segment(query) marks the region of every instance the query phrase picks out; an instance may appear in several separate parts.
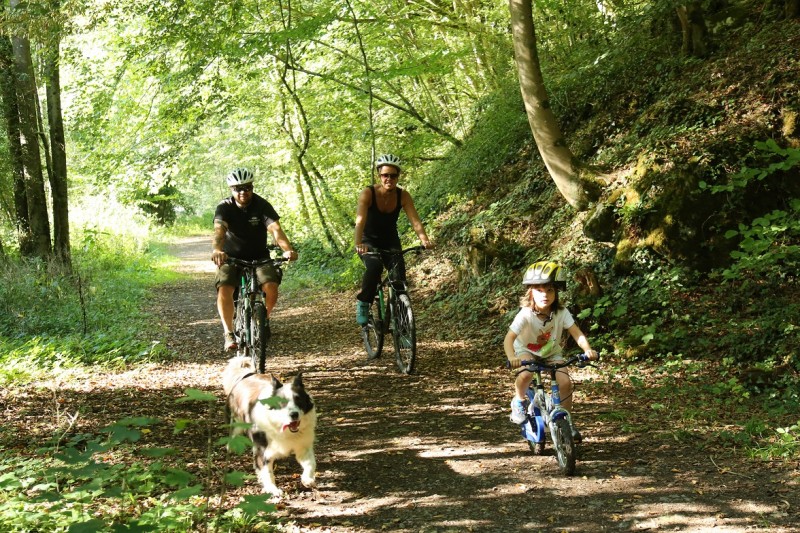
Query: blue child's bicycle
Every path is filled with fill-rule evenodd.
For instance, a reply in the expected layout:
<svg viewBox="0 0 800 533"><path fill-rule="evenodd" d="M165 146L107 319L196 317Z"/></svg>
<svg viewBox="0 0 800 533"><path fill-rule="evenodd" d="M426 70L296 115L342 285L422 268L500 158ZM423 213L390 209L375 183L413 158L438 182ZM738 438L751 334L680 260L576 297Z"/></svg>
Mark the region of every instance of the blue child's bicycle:
<svg viewBox="0 0 800 533"><path fill-rule="evenodd" d="M546 434L549 432L560 470L566 477L575 473L577 449L573 440L570 413L562 406L559 387L555 377L558 369L574 365L581 367L590 366L588 354L578 354L561 363L547 364L539 360L522 360L522 371L534 373L534 377L527 391L528 399L527 418L520 426L522 435L526 440L532 452L541 456L545 451ZM542 371L550 372L550 395L546 394L542 378Z"/></svg>

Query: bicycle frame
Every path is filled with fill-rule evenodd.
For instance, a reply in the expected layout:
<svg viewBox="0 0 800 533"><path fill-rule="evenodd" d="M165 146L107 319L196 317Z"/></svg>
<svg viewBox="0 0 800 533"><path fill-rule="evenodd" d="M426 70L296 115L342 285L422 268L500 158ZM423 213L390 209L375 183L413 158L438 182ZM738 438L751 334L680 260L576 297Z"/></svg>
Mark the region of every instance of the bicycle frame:
<svg viewBox="0 0 800 533"><path fill-rule="evenodd" d="M229 257L228 263L241 269L239 286L236 293L235 303L234 332L239 342L239 355L250 357L257 372L264 373L267 346L271 337L271 332L264 294L258 282L256 269L260 266L270 264L279 269L285 259L281 258L273 259L245 260Z"/></svg>
<svg viewBox="0 0 800 533"><path fill-rule="evenodd" d="M530 403L529 412L529 417L541 417L544 426L550 428L551 434L554 429L553 421L560 419L565 419L572 425L570 413L561 405L560 390L556 378L557 370L543 365L535 364L534 378L527 392ZM522 434L527 440L535 442L544 442L544 432L536 432L536 434L526 430L527 425L523 425ZM541 375L543 370L550 370L550 395L546 393ZM555 440L552 434L551 439Z"/></svg>
<svg viewBox="0 0 800 533"><path fill-rule="evenodd" d="M581 366L589 365L589 354L579 354L562 363L548 364L538 360L522 360L522 371L533 372L534 378L526 391L529 401L526 420L520 426L522 435L534 453L540 455L544 452L545 436L548 431L556 453L556 457L563 474L570 476L575 472L576 452L573 440L571 415L561 404L560 390L556 377L558 370L574 364ZM550 373L550 394L546 394L541 373L546 371Z"/></svg>

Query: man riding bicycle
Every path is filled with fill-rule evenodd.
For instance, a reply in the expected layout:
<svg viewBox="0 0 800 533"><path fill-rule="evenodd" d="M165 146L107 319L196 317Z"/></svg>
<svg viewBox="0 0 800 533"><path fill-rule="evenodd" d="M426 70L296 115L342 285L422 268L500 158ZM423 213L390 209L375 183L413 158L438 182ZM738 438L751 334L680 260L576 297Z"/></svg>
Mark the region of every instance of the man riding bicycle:
<svg viewBox="0 0 800 533"><path fill-rule="evenodd" d="M218 266L216 275L217 307L224 329L224 347L225 351L238 349L233 330L234 292L239 283L240 273L238 268L226 263L229 255L241 259L252 260L269 258L266 235L270 234L283 251L283 257L290 261L297 260L297 255L279 223L280 217L269 202L253 192L254 174L246 168L236 168L227 177L227 183L233 194L217 205L214 217L214 231L211 260ZM269 316L277 301L281 274L273 265L269 264L257 268L257 279L265 295L265 305Z"/></svg>
<svg viewBox="0 0 800 533"><path fill-rule="evenodd" d="M397 228L400 209L404 210L422 245L426 248L432 248L433 244L428 237L409 193L397 185L402 168L400 158L389 153L378 157L375 164L381 183L365 188L359 196L355 225L355 248L366 268L362 281L362 287L357 297L357 323L362 326L367 325L369 318L369 308L374 298L384 265L388 268L393 268L397 262L397 280L405 281L405 265L402 255L388 255L381 257L365 254L372 248L387 250L401 250L401 243Z"/></svg>

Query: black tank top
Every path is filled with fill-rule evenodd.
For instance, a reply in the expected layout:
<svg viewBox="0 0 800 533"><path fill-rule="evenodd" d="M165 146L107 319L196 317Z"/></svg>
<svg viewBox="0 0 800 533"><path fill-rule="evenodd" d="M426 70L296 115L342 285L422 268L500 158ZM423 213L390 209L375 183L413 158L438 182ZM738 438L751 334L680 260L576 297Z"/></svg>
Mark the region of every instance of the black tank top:
<svg viewBox="0 0 800 533"><path fill-rule="evenodd" d="M401 201L402 188L397 187L397 204L395 209L388 213L381 212L378 208L376 194L374 186L369 186L372 193L372 202L368 210L367 218L364 231L363 242L370 246L383 249L401 249L401 243L397 228L397 222L402 208Z"/></svg>

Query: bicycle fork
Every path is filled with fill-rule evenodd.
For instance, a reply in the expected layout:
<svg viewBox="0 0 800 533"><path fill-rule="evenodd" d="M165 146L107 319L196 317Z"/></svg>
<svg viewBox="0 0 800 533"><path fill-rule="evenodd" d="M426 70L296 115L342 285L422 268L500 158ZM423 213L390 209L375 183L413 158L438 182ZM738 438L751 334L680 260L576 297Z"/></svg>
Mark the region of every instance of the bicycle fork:
<svg viewBox="0 0 800 533"><path fill-rule="evenodd" d="M552 378L551 387L551 395L549 399L551 404L547 410L546 423L549 427L554 443L555 441L555 424L551 423L564 417L568 422L571 428L572 426L571 415L566 409L561 406L560 391L554 374Z"/></svg>

